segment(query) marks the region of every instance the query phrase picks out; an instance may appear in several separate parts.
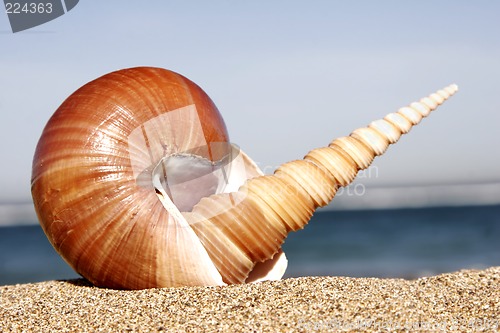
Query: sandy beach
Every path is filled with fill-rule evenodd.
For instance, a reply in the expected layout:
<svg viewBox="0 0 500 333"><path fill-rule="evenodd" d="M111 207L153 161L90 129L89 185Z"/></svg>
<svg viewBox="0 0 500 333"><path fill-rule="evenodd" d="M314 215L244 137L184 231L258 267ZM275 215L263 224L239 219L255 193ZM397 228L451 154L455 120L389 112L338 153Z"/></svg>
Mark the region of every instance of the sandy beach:
<svg viewBox="0 0 500 333"><path fill-rule="evenodd" d="M484 270L468 270L415 280L333 277L315 277L293 278L279 281L221 287L194 287L155 289L134 291L112 290L93 287L84 280L54 281L0 287L0 332L21 331L62 332L93 331L119 332L134 331L200 332L287 332L364 331L427 332L500 331L500 266Z"/></svg>

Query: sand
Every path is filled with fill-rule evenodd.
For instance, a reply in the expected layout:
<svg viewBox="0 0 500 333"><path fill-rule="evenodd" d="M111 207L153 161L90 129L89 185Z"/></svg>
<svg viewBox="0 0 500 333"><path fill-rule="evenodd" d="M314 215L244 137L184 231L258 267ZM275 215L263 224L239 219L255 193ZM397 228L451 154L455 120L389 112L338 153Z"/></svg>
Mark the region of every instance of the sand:
<svg viewBox="0 0 500 333"><path fill-rule="evenodd" d="M112 290L93 287L84 280L54 281L0 287L0 332L19 331L62 332L93 331L115 332L140 331L194 332L255 332L396 331L426 332L483 331L495 332L500 330L500 266L484 270L471 270L415 280L335 277L314 277L294 278L270 282L222 287L194 287L155 289L135 291Z"/></svg>

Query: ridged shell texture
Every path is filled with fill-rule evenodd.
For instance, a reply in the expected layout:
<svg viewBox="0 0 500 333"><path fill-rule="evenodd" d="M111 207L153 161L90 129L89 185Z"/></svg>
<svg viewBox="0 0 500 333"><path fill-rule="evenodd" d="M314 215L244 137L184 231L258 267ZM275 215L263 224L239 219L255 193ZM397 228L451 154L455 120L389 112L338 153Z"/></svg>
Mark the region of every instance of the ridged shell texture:
<svg viewBox="0 0 500 333"><path fill-rule="evenodd" d="M273 175L265 176L247 155L231 146L223 120L210 98L195 84L179 74L159 68L138 67L110 73L85 85L74 93L58 108L45 127L35 153L32 176L32 192L36 211L42 227L53 246L74 269L93 283L103 287L134 289L191 285L218 285L249 282L253 271L264 269L266 278L281 277L287 262L280 248L288 233L302 228L307 224L315 209L329 203L340 186L346 186L352 182L358 171L368 167L376 156L383 154L388 147L458 90L452 85L330 143L327 147L311 150L303 159L282 164ZM186 212L176 206L174 196L205 185L208 194ZM185 183L173 184L169 168L174 168L179 175L185 168L205 181L190 179ZM192 167L184 164L192 160L197 164ZM214 173L203 174L204 167ZM154 181L159 176L164 183Z"/></svg>

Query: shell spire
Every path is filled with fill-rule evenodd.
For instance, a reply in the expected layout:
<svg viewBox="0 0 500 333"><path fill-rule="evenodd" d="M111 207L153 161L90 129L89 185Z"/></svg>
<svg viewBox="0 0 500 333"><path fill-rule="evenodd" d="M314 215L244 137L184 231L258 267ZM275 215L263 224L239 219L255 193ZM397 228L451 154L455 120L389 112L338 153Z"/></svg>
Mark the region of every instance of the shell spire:
<svg viewBox="0 0 500 333"><path fill-rule="evenodd" d="M459 89L453 84L399 110L371 123L366 127L356 129L348 136L338 138L325 147L312 150L301 160L292 161L282 165L271 175L261 176L250 179L236 192L213 195L202 199L190 212L182 213L200 239L221 275L225 283L244 283L257 263L267 261L280 252L281 245L289 232L301 229L307 224L316 208L327 205L334 197L338 188L349 185L354 179L359 170L367 169L375 157L384 153L390 144L397 142L401 135L405 134Z"/></svg>
<svg viewBox="0 0 500 333"><path fill-rule="evenodd" d="M150 67L135 67L108 73L82 86L66 99L47 122L36 147L32 170L32 192L34 205L42 228L55 249L72 268L97 286L128 289L201 285L222 285L282 278L288 261L280 248L289 232L304 228L317 207L326 206L334 197L338 187L350 185L359 170L367 168L375 157L381 154L440 104L458 90L452 85L330 143L327 147L312 150L303 159L283 164L271 175L265 176L252 159L236 147L231 145L223 118L210 97L196 84L180 74L165 69Z"/></svg>

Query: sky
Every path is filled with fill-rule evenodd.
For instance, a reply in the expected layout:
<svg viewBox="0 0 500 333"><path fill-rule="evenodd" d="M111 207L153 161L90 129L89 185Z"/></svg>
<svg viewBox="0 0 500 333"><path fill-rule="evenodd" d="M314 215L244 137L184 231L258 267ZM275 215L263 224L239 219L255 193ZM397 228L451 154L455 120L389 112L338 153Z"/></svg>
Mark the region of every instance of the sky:
<svg viewBox="0 0 500 333"><path fill-rule="evenodd" d="M30 201L31 164L36 144L47 120L67 96L85 83L111 71L134 66L155 66L169 69L185 75L204 89L217 105L225 120L232 142L238 145L268 173L284 162L303 157L310 149L327 145L331 141L452 83L459 84L459 92L376 160L372 171L360 179L362 186L412 188L427 185L438 187L452 184L465 193L471 184L488 184L485 196L497 196L500 182L500 151L499 147L500 99L500 1L166 1L128 2L83 0L70 12L50 22L23 32L12 34L6 13L0 13L0 153L2 157L0 180L0 202Z"/></svg>

